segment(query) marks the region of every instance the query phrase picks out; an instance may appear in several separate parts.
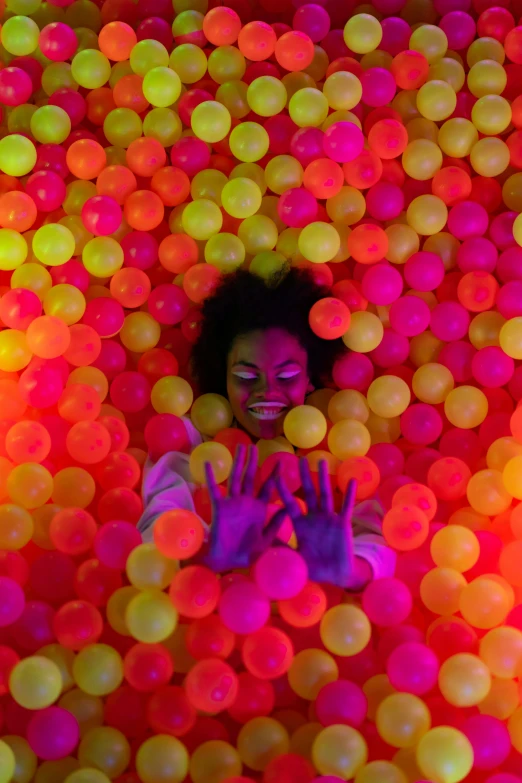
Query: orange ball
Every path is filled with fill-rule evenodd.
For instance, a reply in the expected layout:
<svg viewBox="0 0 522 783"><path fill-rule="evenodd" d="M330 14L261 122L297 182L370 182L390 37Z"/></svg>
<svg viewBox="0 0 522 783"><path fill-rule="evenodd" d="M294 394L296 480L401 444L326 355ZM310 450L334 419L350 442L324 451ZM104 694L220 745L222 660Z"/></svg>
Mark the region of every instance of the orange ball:
<svg viewBox="0 0 522 783"><path fill-rule="evenodd" d="M237 40L241 30L241 20L237 13L231 8L218 6L208 11L203 21L203 32L207 40L215 46L226 46L234 44Z"/></svg>
<svg viewBox="0 0 522 783"><path fill-rule="evenodd" d="M126 161L128 166L137 176L144 177L151 177L160 169L164 166L167 158L167 154L162 144L157 140L151 137L141 137L131 142L126 152Z"/></svg>
<svg viewBox="0 0 522 783"><path fill-rule="evenodd" d="M188 175L182 170L171 166L167 166L155 171L152 177L150 185L151 190L158 195L165 206L173 207L183 203L188 199L190 192L190 181Z"/></svg>
<svg viewBox="0 0 522 783"><path fill-rule="evenodd" d="M518 442L522 443L522 406L518 406L511 416L510 423L510 427L512 435Z"/></svg>
<svg viewBox="0 0 522 783"><path fill-rule="evenodd" d="M113 97L113 90L109 87L102 87L92 90L87 94L86 99L87 109L86 116L88 120L98 127L102 126L108 114L116 108L117 108Z"/></svg>
<svg viewBox="0 0 522 783"><path fill-rule="evenodd" d="M163 239L159 246L159 252L158 250L160 264L166 269L174 274L184 274L193 266L197 263L199 252L198 246L195 240L187 235L183 234L171 234Z"/></svg>
<svg viewBox="0 0 522 783"><path fill-rule="evenodd" d="M113 165L105 168L98 177L96 182L96 186L98 194L112 197L119 205L123 205L130 194L137 190L137 182L136 177L132 171L125 166L119 165Z"/></svg>
<svg viewBox="0 0 522 783"><path fill-rule="evenodd" d="M430 467L428 471L428 486L434 493L439 500L446 500L450 501L459 499L466 494L466 488L471 476L471 470L465 462L455 457L444 457L434 462Z"/></svg>
<svg viewBox="0 0 522 783"><path fill-rule="evenodd" d="M34 355L44 359L51 359L63 355L69 346L71 339L69 328L61 319L55 316L42 315L34 319L29 326L26 333L27 345Z"/></svg>
<svg viewBox="0 0 522 783"><path fill-rule="evenodd" d="M140 231L150 231L159 226L163 219L164 215L164 207L163 203L157 194L149 190L138 190L131 194L124 203L124 215L126 220L130 227Z"/></svg>
<svg viewBox="0 0 522 783"><path fill-rule="evenodd" d="M518 587L522 586L522 570L520 566L522 555L522 541L513 541L513 542L505 544L501 552L499 562L499 567L501 575L512 585Z"/></svg>
<svg viewBox="0 0 522 783"><path fill-rule="evenodd" d="M58 412L61 417L67 421L73 423L81 421L93 421L99 416L101 405L99 394L93 387L83 384L71 384L65 388L57 404Z"/></svg>
<svg viewBox="0 0 522 783"><path fill-rule="evenodd" d="M425 513L415 506L401 504L393 506L385 515L383 519L383 534L385 539L390 546L400 551L408 551L416 549L426 541L429 531L429 520Z"/></svg>
<svg viewBox="0 0 522 783"><path fill-rule="evenodd" d="M19 191L10 191L0 196L0 227L10 229L22 233L30 229L37 217L37 208L32 198L26 193Z"/></svg>
<svg viewBox="0 0 522 783"><path fill-rule="evenodd" d="M81 464L95 464L99 463L107 457L111 449L111 438L109 432L103 424L95 421L79 421L74 424L67 434L66 441L66 447L69 454L75 461Z"/></svg>
<svg viewBox="0 0 522 783"><path fill-rule="evenodd" d="M475 270L466 274L460 279L457 289L457 297L461 304L468 310L472 312L483 312L490 309L494 306L499 289L499 285L494 276L482 270Z"/></svg>
<svg viewBox="0 0 522 783"><path fill-rule="evenodd" d="M106 154L104 149L101 144L91 139L81 139L72 143L68 149L66 155L66 162L71 174L78 179L89 180L96 178L104 168L106 164Z"/></svg>
<svg viewBox="0 0 522 783"><path fill-rule="evenodd" d="M342 167L347 184L359 190L363 190L369 188L380 180L383 170L383 165L380 157L372 149L365 149L352 161L344 163Z"/></svg>
<svg viewBox="0 0 522 783"><path fill-rule="evenodd" d="M129 59L130 54L137 41L137 36L131 26L121 21L112 21L104 26L100 31L98 37L98 43L100 51L110 60L118 62Z"/></svg>
<svg viewBox="0 0 522 783"><path fill-rule="evenodd" d="M392 500L392 506L407 505L416 506L425 514L429 521L434 518L437 510L437 500L433 491L428 487L422 484L416 483L411 483L400 487L394 494Z"/></svg>
<svg viewBox="0 0 522 783"><path fill-rule="evenodd" d="M275 48L275 57L277 62L287 71L300 71L304 70L312 63L314 56L314 44L308 35L298 30L292 30L283 34L277 41Z"/></svg>
<svg viewBox="0 0 522 783"><path fill-rule="evenodd" d="M312 331L321 338L331 340L342 337L347 331L349 327L351 318L349 310L345 303L338 299L331 297L325 297L314 304L311 309L309 315L309 321Z"/></svg>
<svg viewBox="0 0 522 783"><path fill-rule="evenodd" d="M304 187L317 199L327 199L332 197L339 193L344 183L343 171L340 165L334 161L328 158L320 158L309 163L304 172L303 183Z"/></svg>
<svg viewBox="0 0 522 783"><path fill-rule="evenodd" d="M40 463L47 458L51 449L51 438L47 429L39 422L26 420L15 423L8 431L5 437L5 449L9 458L15 463L20 464L26 462L35 462Z"/></svg>
<svg viewBox="0 0 522 783"><path fill-rule="evenodd" d="M274 52L277 41L277 37L273 28L267 23L260 21L254 21L245 25L239 33L237 45L242 54L248 59L252 61L261 61L269 58Z"/></svg>
<svg viewBox="0 0 522 783"><path fill-rule="evenodd" d="M351 479L355 479L357 483L357 487L356 496L357 500L363 500L372 496L377 489L380 479L380 473L376 464L370 458L363 456L351 457L341 463L337 472L337 479L340 490L344 493Z"/></svg>
<svg viewBox="0 0 522 783"><path fill-rule="evenodd" d="M440 198L446 205L451 206L463 200L467 199L471 193L472 185L471 179L468 173L458 166L447 166L436 172L432 180L432 193Z"/></svg>
<svg viewBox="0 0 522 783"><path fill-rule="evenodd" d="M130 309L141 307L147 300L151 290L151 281L147 274L142 270L129 267L120 270L113 275L110 282L110 292L114 299L120 303L123 307Z"/></svg>
<svg viewBox="0 0 522 783"><path fill-rule="evenodd" d="M348 250L351 256L358 262L364 264L373 264L383 259L388 251L389 242L387 233L380 227L373 224L363 224L353 229L348 238Z"/></svg>
<svg viewBox="0 0 522 783"><path fill-rule="evenodd" d="M408 143L408 133L402 122L391 118L380 120L375 123L371 128L368 134L368 142L370 149L382 159L389 160L396 158L403 153Z"/></svg>
<svg viewBox="0 0 522 783"><path fill-rule="evenodd" d="M119 108L129 108L139 114L145 111L150 106L149 102L145 97L142 89L143 77L137 74L127 74L118 80L113 89L113 96L115 104Z"/></svg>
<svg viewBox="0 0 522 783"><path fill-rule="evenodd" d="M193 557L200 549L204 539L204 528L198 516L190 511L182 509L175 509L163 513L154 521L153 536L156 547L166 557L176 560L183 560Z"/></svg>
<svg viewBox="0 0 522 783"><path fill-rule="evenodd" d="M221 276L220 271L215 267L209 264L198 263L188 269L183 278L183 289L191 301L197 304L201 303L212 293L218 282Z"/></svg>

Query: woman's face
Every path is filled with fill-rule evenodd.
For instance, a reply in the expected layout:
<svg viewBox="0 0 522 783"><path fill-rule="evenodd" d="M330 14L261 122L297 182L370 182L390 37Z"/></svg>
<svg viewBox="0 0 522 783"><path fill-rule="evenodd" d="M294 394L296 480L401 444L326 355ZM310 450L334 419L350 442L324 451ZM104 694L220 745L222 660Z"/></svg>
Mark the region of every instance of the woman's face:
<svg viewBox="0 0 522 783"><path fill-rule="evenodd" d="M303 404L307 393L312 390L307 368L307 354L297 339L284 330L275 328L264 331L255 331L239 337L234 342L228 357L227 370L227 393L235 417L240 426L255 438L272 439L282 433L285 415L290 409Z"/></svg>

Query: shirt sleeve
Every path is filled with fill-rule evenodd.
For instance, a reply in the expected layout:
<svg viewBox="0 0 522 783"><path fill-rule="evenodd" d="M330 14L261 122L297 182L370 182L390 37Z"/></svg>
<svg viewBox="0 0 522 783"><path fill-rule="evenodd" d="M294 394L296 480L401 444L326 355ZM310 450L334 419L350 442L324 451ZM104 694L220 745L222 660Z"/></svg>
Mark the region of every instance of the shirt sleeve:
<svg viewBox="0 0 522 783"><path fill-rule="evenodd" d="M374 580L394 576L396 564L396 553L386 543L382 534L382 519L384 515L384 511L380 503L374 499L360 503L356 506L352 515L354 538L354 554L368 562L372 570Z"/></svg>
<svg viewBox="0 0 522 783"><path fill-rule="evenodd" d="M137 524L137 528L141 534L144 542L151 541L154 522L162 513L176 508L180 508L195 512L193 497L194 486L191 481L189 465L189 455L178 452L169 452L154 463L149 459L145 462L142 492L144 510ZM185 423L191 444L192 449L201 442L201 438L191 423L187 419ZM201 520L206 531L208 527L205 522Z"/></svg>

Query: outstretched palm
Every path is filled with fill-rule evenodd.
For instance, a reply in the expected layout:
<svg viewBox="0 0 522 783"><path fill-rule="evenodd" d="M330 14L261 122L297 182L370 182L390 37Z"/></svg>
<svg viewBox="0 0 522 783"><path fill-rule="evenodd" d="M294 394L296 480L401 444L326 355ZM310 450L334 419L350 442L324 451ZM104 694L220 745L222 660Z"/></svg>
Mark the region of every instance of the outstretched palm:
<svg viewBox="0 0 522 783"><path fill-rule="evenodd" d="M349 482L340 513L335 513L333 495L326 460L319 463L319 495L315 490L308 461L303 458L300 463L301 480L307 509L305 514L280 476L276 476L276 484L286 510L292 521L298 544L298 550L308 565L309 579L319 582L328 582L344 588L349 584L354 571L353 536L351 518L355 499L356 483L353 479Z"/></svg>
<svg viewBox="0 0 522 783"><path fill-rule="evenodd" d="M212 519L206 564L214 570L221 571L247 567L266 549L271 545L283 521L282 515L278 515L265 526L270 495L274 487L274 481L277 468L262 485L257 495L253 494L258 454L256 447L249 447L248 454L244 446L240 445L237 450L229 480L227 495L223 497L220 493L210 463L205 466L208 489L212 506Z"/></svg>

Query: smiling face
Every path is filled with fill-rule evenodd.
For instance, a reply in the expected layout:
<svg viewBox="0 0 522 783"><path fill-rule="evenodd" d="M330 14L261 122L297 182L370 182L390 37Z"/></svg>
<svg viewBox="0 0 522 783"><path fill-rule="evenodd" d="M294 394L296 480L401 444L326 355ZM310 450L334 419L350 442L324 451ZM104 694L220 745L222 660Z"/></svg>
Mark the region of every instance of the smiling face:
<svg viewBox="0 0 522 783"><path fill-rule="evenodd" d="M282 433L284 417L289 410L304 403L306 394L312 390L307 368L308 360L307 353L296 338L285 330L275 328L264 331L255 331L238 337L233 344L227 361L227 392L234 416L240 426L255 438L272 439Z"/></svg>

